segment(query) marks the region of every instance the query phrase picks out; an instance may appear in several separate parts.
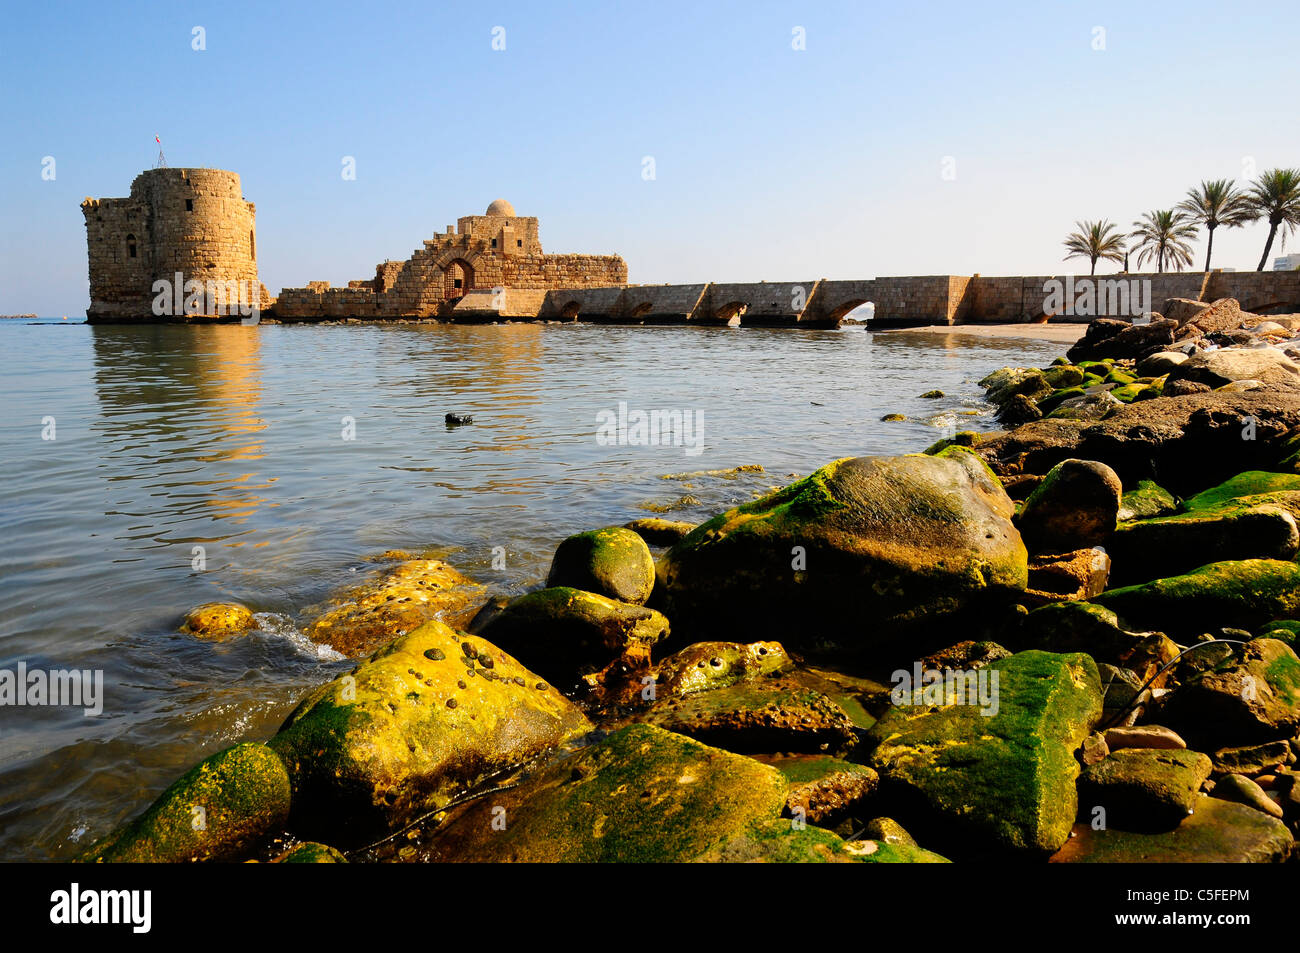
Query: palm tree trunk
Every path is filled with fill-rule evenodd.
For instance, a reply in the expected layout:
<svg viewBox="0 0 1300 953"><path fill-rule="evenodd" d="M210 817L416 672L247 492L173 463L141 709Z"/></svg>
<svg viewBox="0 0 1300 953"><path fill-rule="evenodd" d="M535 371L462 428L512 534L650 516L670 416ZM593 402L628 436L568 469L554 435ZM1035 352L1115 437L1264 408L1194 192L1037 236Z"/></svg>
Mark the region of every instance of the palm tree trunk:
<svg viewBox="0 0 1300 953"><path fill-rule="evenodd" d="M1091 258L1090 276L1095 276L1095 268L1097 259L1095 256Z"/></svg>
<svg viewBox="0 0 1300 953"><path fill-rule="evenodd" d="M1214 227L1207 227L1208 236L1207 243L1207 248L1204 271L1209 272L1212 252L1213 240L1213 235Z"/></svg>
<svg viewBox="0 0 1300 953"><path fill-rule="evenodd" d="M1264 250L1256 271L1262 272L1270 252L1278 226L1276 223L1270 223L1270 229Z"/></svg>

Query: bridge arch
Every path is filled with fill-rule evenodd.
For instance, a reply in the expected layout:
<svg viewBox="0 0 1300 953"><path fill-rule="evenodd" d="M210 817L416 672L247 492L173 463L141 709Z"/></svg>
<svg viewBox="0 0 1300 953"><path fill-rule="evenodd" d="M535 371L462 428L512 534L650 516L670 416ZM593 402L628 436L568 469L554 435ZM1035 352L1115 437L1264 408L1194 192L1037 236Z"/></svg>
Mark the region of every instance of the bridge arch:
<svg viewBox="0 0 1300 953"><path fill-rule="evenodd" d="M875 303L867 298L855 297L843 301L835 305L828 313L825 321L832 326L838 326L846 316L860 308L870 305L874 315Z"/></svg>
<svg viewBox="0 0 1300 953"><path fill-rule="evenodd" d="M581 311L581 306L579 300L571 300L560 309L560 316L562 320L569 321L576 321Z"/></svg>
<svg viewBox="0 0 1300 953"><path fill-rule="evenodd" d="M715 322L730 326L739 326L742 322L742 318L748 307L748 303L743 301L732 301L714 310L713 317Z"/></svg>
<svg viewBox="0 0 1300 953"><path fill-rule="evenodd" d="M645 301L637 305L629 312L628 317L630 320L641 319L653 309L653 302L649 301Z"/></svg>

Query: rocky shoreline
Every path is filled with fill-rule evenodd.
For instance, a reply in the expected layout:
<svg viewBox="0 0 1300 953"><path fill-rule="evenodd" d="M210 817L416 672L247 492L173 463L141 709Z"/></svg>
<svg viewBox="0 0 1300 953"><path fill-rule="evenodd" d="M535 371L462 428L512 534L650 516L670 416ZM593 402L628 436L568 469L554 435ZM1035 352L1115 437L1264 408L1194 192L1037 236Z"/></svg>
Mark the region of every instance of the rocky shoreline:
<svg viewBox="0 0 1300 953"><path fill-rule="evenodd" d="M373 579L340 593L306 628L306 636L358 664L302 699L273 738L220 751L180 777L142 815L89 848L83 861L456 861L1275 862L1291 859L1300 822L1300 662L1294 648L1300 622L1300 316L1251 316L1229 298L1211 304L1173 299L1147 323L1095 320L1067 354L1046 368L1002 368L981 381L1005 431L959 433L911 456L846 458L696 526L653 518L577 533L558 544L544 589L510 599L493 595L444 562L388 552ZM248 607L207 604L188 614L182 629L196 638L237 638L257 625Z"/></svg>

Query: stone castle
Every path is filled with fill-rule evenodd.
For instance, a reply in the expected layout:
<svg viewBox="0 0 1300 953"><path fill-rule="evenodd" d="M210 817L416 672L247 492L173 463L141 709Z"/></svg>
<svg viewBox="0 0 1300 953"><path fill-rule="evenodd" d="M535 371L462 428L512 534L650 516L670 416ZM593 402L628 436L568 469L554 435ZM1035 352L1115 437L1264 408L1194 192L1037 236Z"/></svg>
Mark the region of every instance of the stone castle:
<svg viewBox="0 0 1300 953"><path fill-rule="evenodd" d="M304 288L286 288L273 300L257 280L255 206L243 198L238 174L221 170L160 168L141 173L133 182L129 199L86 199L82 205L87 230L91 302L87 315L90 322L222 318L205 302L160 314L155 283L242 284L257 289L262 314L280 321L431 319L464 322L515 320L589 321L626 324L746 325L780 327L837 327L848 313L865 304L874 305L873 324L892 325L1085 321L1097 316L1133 317L1131 310L1107 304L1087 314L1049 309L1046 288L1057 276L994 277L942 275L862 279L668 285L628 285L626 263L617 255L545 254L542 249L537 218L517 216L511 204L498 198L482 215L464 216L405 260L378 263L374 276L332 289L327 282L311 282ZM1101 286L1140 283L1151 308L1174 296L1204 300L1235 296L1245 309L1260 312L1300 312L1300 272L1213 272L1078 278Z"/></svg>
<svg viewBox="0 0 1300 953"><path fill-rule="evenodd" d="M276 303L276 317L291 320L338 317L387 318L467 317L473 311L501 313L502 307L493 307L490 299L511 297L523 303L554 289L624 286L627 281L627 265L618 255L546 254L541 247L537 217L519 217L510 203L499 198L491 203L483 215L460 217L456 226L428 240L405 261L386 261L377 265L374 278L349 282L348 288L330 288L328 282L310 282L306 288L284 288ZM509 296L499 294L499 289L509 289Z"/></svg>
<svg viewBox="0 0 1300 953"><path fill-rule="evenodd" d="M240 282L245 290L260 297L260 307L266 307L269 297L258 280L254 204L244 200L238 173L209 169L158 168L141 173L133 180L128 198L85 199L81 205L87 231L91 304L86 313L90 322L155 320L182 317L169 312L158 314L156 282L191 282L220 284L223 294L231 290L230 282ZM201 302L190 314L201 318L207 312Z"/></svg>

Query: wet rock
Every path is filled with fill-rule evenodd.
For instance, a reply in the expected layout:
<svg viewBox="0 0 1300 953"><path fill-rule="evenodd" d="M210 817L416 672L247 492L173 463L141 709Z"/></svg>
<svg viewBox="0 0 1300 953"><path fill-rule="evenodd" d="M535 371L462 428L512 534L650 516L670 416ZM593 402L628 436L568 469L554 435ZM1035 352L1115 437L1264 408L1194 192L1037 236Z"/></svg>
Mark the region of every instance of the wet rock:
<svg viewBox="0 0 1300 953"><path fill-rule="evenodd" d="M1012 653L996 642L967 640L928 655L921 659L922 671L964 671L977 670L995 661L1010 657Z"/></svg>
<svg viewBox="0 0 1300 953"><path fill-rule="evenodd" d="M1242 645L1229 645L1227 656L1204 671L1189 675L1176 690L1162 700L1160 718L1196 747L1210 750L1290 738L1300 727L1300 660L1291 648L1277 640L1257 639Z"/></svg>
<svg viewBox="0 0 1300 953"><path fill-rule="evenodd" d="M1227 626L1254 629L1268 620L1300 618L1300 567L1290 561L1251 559L1212 563L1184 574L1108 591L1095 598L1094 602L1117 613L1125 622L1138 627L1159 627L1176 636L1198 634L1212 628Z"/></svg>
<svg viewBox="0 0 1300 953"><path fill-rule="evenodd" d="M290 812L290 779L280 758L264 744L240 744L207 758L168 787L142 815L91 847L81 859L88 862L169 863L239 860L250 854L261 841L283 829Z"/></svg>
<svg viewBox="0 0 1300 953"><path fill-rule="evenodd" d="M1016 396L1022 396L1032 400L1047 396L1053 389L1043 372L1030 368L1011 368L1007 367L995 372L982 379L978 385L986 389L986 399L998 407L1005 404Z"/></svg>
<svg viewBox="0 0 1300 953"><path fill-rule="evenodd" d="M633 519L624 526L637 533L647 544L655 546L671 546L694 530L697 524L681 521L668 520L655 517Z"/></svg>
<svg viewBox="0 0 1300 953"><path fill-rule="evenodd" d="M1098 808L1104 810L1105 824L1127 830L1167 830L1177 826L1190 812L1199 798L1200 786L1210 776L1211 764L1207 755L1191 751L1128 748L1112 752L1107 758L1084 769L1079 779L1079 809L1081 819L1091 820Z"/></svg>
<svg viewBox="0 0 1300 953"><path fill-rule="evenodd" d="M623 658L648 663L652 646L668 636L670 624L663 614L649 608L619 602L597 594L566 587L552 587L522 596L508 604L504 610L479 628L482 637L525 659L544 676L567 686L585 671L602 668L612 660Z"/></svg>
<svg viewBox="0 0 1300 953"><path fill-rule="evenodd" d="M975 454L950 447L941 452L955 456L866 457L836 461L795 484L706 522L661 557L658 569L667 614L683 632L741 631L753 636L778 635L789 649L863 653L922 629L941 629L952 613L980 606L992 609L1009 606L1025 583L1028 557L1010 520L1013 504Z"/></svg>
<svg viewBox="0 0 1300 953"><path fill-rule="evenodd" d="M854 764L830 757L804 755L759 759L779 769L791 784L786 809L792 816L820 826L833 826L852 814L858 813L878 787L879 778L876 772L867 766Z"/></svg>
<svg viewBox="0 0 1300 953"><path fill-rule="evenodd" d="M997 713L987 716L977 705L895 706L872 728L871 739L876 745L869 761L901 803L917 811L917 819L901 818L911 829L936 842L946 837L976 852L1051 853L1064 843L1076 813L1076 788L1079 766L1074 755L1101 713L1100 685L1095 664L1086 654L1060 655L1030 651L995 662L979 674L998 672Z"/></svg>
<svg viewBox="0 0 1300 953"><path fill-rule="evenodd" d="M1122 490L1119 478L1112 469L1101 463L1089 460L1068 459L1054 466L1027 500L1016 522L1026 544L1032 552L1065 552L1101 545L1115 528Z"/></svg>
<svg viewBox="0 0 1300 953"><path fill-rule="evenodd" d="M1133 670L1099 661L1098 667L1103 693L1103 717L1101 721L1102 726L1133 725L1144 712L1144 707L1151 699L1151 692L1145 688L1145 681ZM1174 646L1171 650L1171 655L1178 649Z"/></svg>
<svg viewBox="0 0 1300 953"><path fill-rule="evenodd" d="M347 863L346 857L338 850L327 845L316 842L302 842L275 859L274 863L301 863L316 864Z"/></svg>
<svg viewBox="0 0 1300 953"><path fill-rule="evenodd" d="M1288 510L1269 504L1251 506L1232 503L1222 506L1121 524L1106 543L1114 561L1114 582L1120 585L1180 574L1210 563L1246 559L1291 559L1300 547L1300 532L1295 519Z"/></svg>
<svg viewBox="0 0 1300 953"><path fill-rule="evenodd" d="M561 542L554 555L547 580L547 587L563 586L591 592L632 605L641 605L649 598L655 581L654 561L645 541L633 530L621 527L613 527L572 535Z"/></svg>
<svg viewBox="0 0 1300 953"><path fill-rule="evenodd" d="M890 413L884 415L880 418L882 422L899 422L904 421L907 419L904 415L896 413Z"/></svg>
<svg viewBox="0 0 1300 953"><path fill-rule="evenodd" d="M1032 610L1024 620L1020 633L1021 643L1027 647L1057 652L1086 652L1097 661L1132 670L1142 679L1149 678L1178 654L1178 647L1160 632L1133 631L1123 626L1116 613L1094 603L1060 602Z"/></svg>
<svg viewBox="0 0 1300 953"><path fill-rule="evenodd" d="M1012 396L999 407L995 417L1001 424L1013 426L1040 419L1043 414L1037 403L1025 395L1017 394Z"/></svg>
<svg viewBox="0 0 1300 953"><path fill-rule="evenodd" d="M504 651L481 638L459 634L434 620L387 646L348 674L319 687L302 701L269 744L283 758L294 786L294 831L350 847L444 805L476 782L526 761L590 730L587 720L570 701Z"/></svg>
<svg viewBox="0 0 1300 953"><path fill-rule="evenodd" d="M1286 765L1292 756L1288 743L1282 740L1257 745L1223 748L1214 752L1212 757L1215 773L1233 773L1251 776Z"/></svg>
<svg viewBox="0 0 1300 953"><path fill-rule="evenodd" d="M1105 735L1108 746L1111 750L1130 749L1148 749L1179 750L1186 749L1186 742L1175 732L1160 725L1143 725L1130 727L1120 727L1107 729Z"/></svg>
<svg viewBox="0 0 1300 953"><path fill-rule="evenodd" d="M251 611L242 605L235 603L214 603L201 604L190 610L186 615L181 626L181 631L205 640L219 641L251 631L257 624Z"/></svg>
<svg viewBox="0 0 1300 953"><path fill-rule="evenodd" d="M447 820L434 844L441 859L486 862L678 862L693 859L766 821L779 819L789 791L785 777L775 768L648 725L632 725L544 769L518 787L474 803ZM504 831L493 823L495 817L505 818Z"/></svg>
<svg viewBox="0 0 1300 953"><path fill-rule="evenodd" d="M1300 386L1300 366L1279 350L1271 348L1231 348L1204 352L1198 354L1169 372L1168 381L1186 380L1217 388L1235 381L1256 380L1269 385Z"/></svg>
<svg viewBox="0 0 1300 953"><path fill-rule="evenodd" d="M1242 804L1280 820L1284 817L1282 808L1271 800L1265 792L1254 782L1238 774L1229 774L1217 779L1213 793L1215 798Z"/></svg>
<svg viewBox="0 0 1300 953"><path fill-rule="evenodd" d="M869 863L946 863L946 858L912 845L868 840L845 841L833 833L812 826L798 827L789 821L774 820L761 823L736 835L721 845L694 858L696 862L717 863L754 863L864 862Z"/></svg>
<svg viewBox="0 0 1300 953"><path fill-rule="evenodd" d="M917 847L916 842L901 824L889 817L877 817L868 822L861 833L861 837L868 840L909 847Z"/></svg>
<svg viewBox="0 0 1300 953"><path fill-rule="evenodd" d="M1054 419L1085 421L1102 420L1125 404L1106 390L1094 393L1082 393L1066 398L1053 406L1048 416Z"/></svg>
<svg viewBox="0 0 1300 953"><path fill-rule="evenodd" d="M352 659L372 652L429 621L436 619L457 627L469 621L484 602L484 587L467 578L448 563L437 559L416 559L403 562L384 571L362 584L346 589L333 599L324 613L306 627L305 635L315 643L327 645Z"/></svg>
<svg viewBox="0 0 1300 953"><path fill-rule="evenodd" d="M1281 822L1240 804L1202 796L1193 804L1193 813L1171 831L1156 833L1139 833L1110 828L1095 831L1089 823L1077 823L1068 842L1049 860L1060 863L1257 863L1280 862L1289 855L1294 839Z"/></svg>
<svg viewBox="0 0 1300 953"><path fill-rule="evenodd" d="M726 642L704 642L691 645L661 661L656 670L657 695L680 696L702 691L726 687L742 682L755 682L793 671L794 664L783 646L776 642L761 642L749 644Z"/></svg>
<svg viewBox="0 0 1300 953"><path fill-rule="evenodd" d="M1085 372L1082 368L1066 364L1053 366L1042 370L1043 376L1054 389L1077 387L1085 381Z"/></svg>
<svg viewBox="0 0 1300 953"><path fill-rule="evenodd" d="M1300 516L1300 474L1263 471L1246 471L1237 474L1217 486L1203 491L1189 498L1184 505L1188 512L1213 511L1230 504L1245 506L1272 504L1288 509L1294 515Z"/></svg>
<svg viewBox="0 0 1300 953"><path fill-rule="evenodd" d="M943 391L935 389L926 392L920 395L923 399L932 399L943 398L945 395Z"/></svg>
<svg viewBox="0 0 1300 953"><path fill-rule="evenodd" d="M452 413L445 414L445 424L449 427L456 427L470 424L474 421L472 415Z"/></svg>
<svg viewBox="0 0 1300 953"><path fill-rule="evenodd" d="M1110 752L1105 737L1101 732L1093 731L1083 742L1079 751L1079 759L1085 767L1098 763L1108 756Z"/></svg>
<svg viewBox="0 0 1300 953"><path fill-rule="evenodd" d="M775 680L761 684L742 684L678 697L661 697L649 711L638 715L637 720L731 751L742 753L778 751L843 755L855 746L858 739L854 724L844 709L822 693L808 690L793 680Z"/></svg>
<svg viewBox="0 0 1300 953"><path fill-rule="evenodd" d="M1118 518L1121 523L1125 522L1162 516L1176 512L1178 508L1178 501L1173 495L1153 481L1145 480L1139 482L1135 488L1122 494Z"/></svg>

